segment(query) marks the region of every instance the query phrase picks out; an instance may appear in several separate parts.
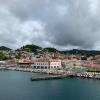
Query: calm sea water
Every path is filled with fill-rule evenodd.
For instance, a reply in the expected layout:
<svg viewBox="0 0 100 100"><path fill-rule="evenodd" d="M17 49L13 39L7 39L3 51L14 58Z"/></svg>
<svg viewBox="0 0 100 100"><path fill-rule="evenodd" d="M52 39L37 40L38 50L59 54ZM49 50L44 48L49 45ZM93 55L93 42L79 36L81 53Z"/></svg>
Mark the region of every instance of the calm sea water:
<svg viewBox="0 0 100 100"><path fill-rule="evenodd" d="M99 80L95 80L79 79L68 79L58 80L40 81L36 81L32 82L31 83L30 78L33 74L33 76L40 75L35 73L34 74L25 72L17 72L11 71L7 71L5 72L0 72L0 100L100 100L100 82Z"/></svg>

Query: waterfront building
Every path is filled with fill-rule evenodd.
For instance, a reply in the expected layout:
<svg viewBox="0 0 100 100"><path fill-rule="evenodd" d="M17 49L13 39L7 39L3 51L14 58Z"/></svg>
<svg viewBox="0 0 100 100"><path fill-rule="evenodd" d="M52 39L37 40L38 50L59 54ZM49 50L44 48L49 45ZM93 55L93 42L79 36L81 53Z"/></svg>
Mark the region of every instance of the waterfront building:
<svg viewBox="0 0 100 100"><path fill-rule="evenodd" d="M82 64L83 67L92 68L100 68L100 62L95 60L90 61L92 60L88 61L84 61Z"/></svg>
<svg viewBox="0 0 100 100"><path fill-rule="evenodd" d="M36 60L31 60L31 64L32 62L31 66L32 68L41 69L61 69L62 65L61 64L61 60L57 59L34 59Z"/></svg>
<svg viewBox="0 0 100 100"><path fill-rule="evenodd" d="M58 59L51 59L50 62L50 69L61 69L62 67L62 60Z"/></svg>
<svg viewBox="0 0 100 100"><path fill-rule="evenodd" d="M49 69L49 60L47 59L32 59L31 62L31 67L37 69Z"/></svg>
<svg viewBox="0 0 100 100"><path fill-rule="evenodd" d="M7 65L6 64L6 62L4 61L0 61L0 67Z"/></svg>
<svg viewBox="0 0 100 100"><path fill-rule="evenodd" d="M39 59L41 58L37 59L38 58L34 59L23 59L19 60L18 64L20 68L21 67L30 67L36 69L61 69L62 67L62 60L58 59Z"/></svg>
<svg viewBox="0 0 100 100"><path fill-rule="evenodd" d="M19 66L17 67L24 67L25 68L30 67L30 60L28 59L21 59L19 60L17 65Z"/></svg>
<svg viewBox="0 0 100 100"><path fill-rule="evenodd" d="M70 60L66 59L67 60L62 60L62 64L65 69L70 68L80 68L81 66L81 60L73 59Z"/></svg>

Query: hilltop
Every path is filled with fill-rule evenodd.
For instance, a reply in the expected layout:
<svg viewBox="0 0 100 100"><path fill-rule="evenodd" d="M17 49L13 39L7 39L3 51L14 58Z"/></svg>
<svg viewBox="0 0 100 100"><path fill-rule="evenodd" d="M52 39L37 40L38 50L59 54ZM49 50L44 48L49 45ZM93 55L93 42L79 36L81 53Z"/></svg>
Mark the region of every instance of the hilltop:
<svg viewBox="0 0 100 100"><path fill-rule="evenodd" d="M98 50L88 50L74 49L70 50L60 51L55 48L47 47L48 48L43 48L39 46L35 45L31 44L33 45L29 44L31 45L26 45L22 47L19 49L17 50L22 50L26 51L35 52L33 53L40 51L44 52L57 53L65 54L70 55L72 54L77 55L90 56L100 55L100 51Z"/></svg>
<svg viewBox="0 0 100 100"><path fill-rule="evenodd" d="M69 55L71 54L78 55L76 54L86 56L91 56L100 55L100 51L94 50L84 50L78 49L75 49L71 50L61 51L65 54L69 54Z"/></svg>
<svg viewBox="0 0 100 100"><path fill-rule="evenodd" d="M36 52L43 49L41 48L43 47L40 47L36 45L32 45L34 44L30 45L27 45L23 46L19 49L16 50L19 50L32 52Z"/></svg>
<svg viewBox="0 0 100 100"><path fill-rule="evenodd" d="M43 51L56 53L59 53L60 51L54 48L48 47L46 48L44 48Z"/></svg>
<svg viewBox="0 0 100 100"><path fill-rule="evenodd" d="M12 49L9 48L4 46L0 46L0 50L6 50L4 51L8 50L8 51Z"/></svg>
<svg viewBox="0 0 100 100"><path fill-rule="evenodd" d="M87 56L87 57L90 56L100 55L100 51L98 50L87 50L75 49L62 51L58 50L55 48L50 47L44 48L41 47L33 44L28 44L30 45L25 45L15 51L19 51L17 50L22 51L26 51L36 53L40 51L44 52L55 53L59 53L67 55L69 55L73 54L74 55ZM7 51L12 50L10 48L3 46L1 46L0 49L2 51Z"/></svg>

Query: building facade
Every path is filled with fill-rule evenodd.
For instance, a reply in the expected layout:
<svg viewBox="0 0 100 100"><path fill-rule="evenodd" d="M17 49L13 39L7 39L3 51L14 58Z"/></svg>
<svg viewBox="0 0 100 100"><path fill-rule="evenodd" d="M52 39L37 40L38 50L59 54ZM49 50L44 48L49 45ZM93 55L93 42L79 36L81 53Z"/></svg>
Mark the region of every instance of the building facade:
<svg viewBox="0 0 100 100"><path fill-rule="evenodd" d="M20 62L18 63L19 67L30 67L36 69L61 69L62 67L62 61L59 59L23 59L18 61Z"/></svg>
<svg viewBox="0 0 100 100"><path fill-rule="evenodd" d="M60 59L51 59L50 62L50 69L61 69L62 67L62 63Z"/></svg>
<svg viewBox="0 0 100 100"><path fill-rule="evenodd" d="M49 60L45 59L34 59L36 60L31 60L31 68L38 69L49 69Z"/></svg>

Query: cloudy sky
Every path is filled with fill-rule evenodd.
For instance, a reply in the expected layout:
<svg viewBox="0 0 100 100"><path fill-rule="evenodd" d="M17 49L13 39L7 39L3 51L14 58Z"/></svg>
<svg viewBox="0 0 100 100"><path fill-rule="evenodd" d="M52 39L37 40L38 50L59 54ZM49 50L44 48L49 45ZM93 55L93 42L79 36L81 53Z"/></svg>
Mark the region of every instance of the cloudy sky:
<svg viewBox="0 0 100 100"><path fill-rule="evenodd" d="M55 47L62 50L67 49L77 48L86 49L99 49L100 51L100 0L0 0L0 45L8 46L9 47L14 49L26 44L34 44L39 45L43 47Z"/></svg>

